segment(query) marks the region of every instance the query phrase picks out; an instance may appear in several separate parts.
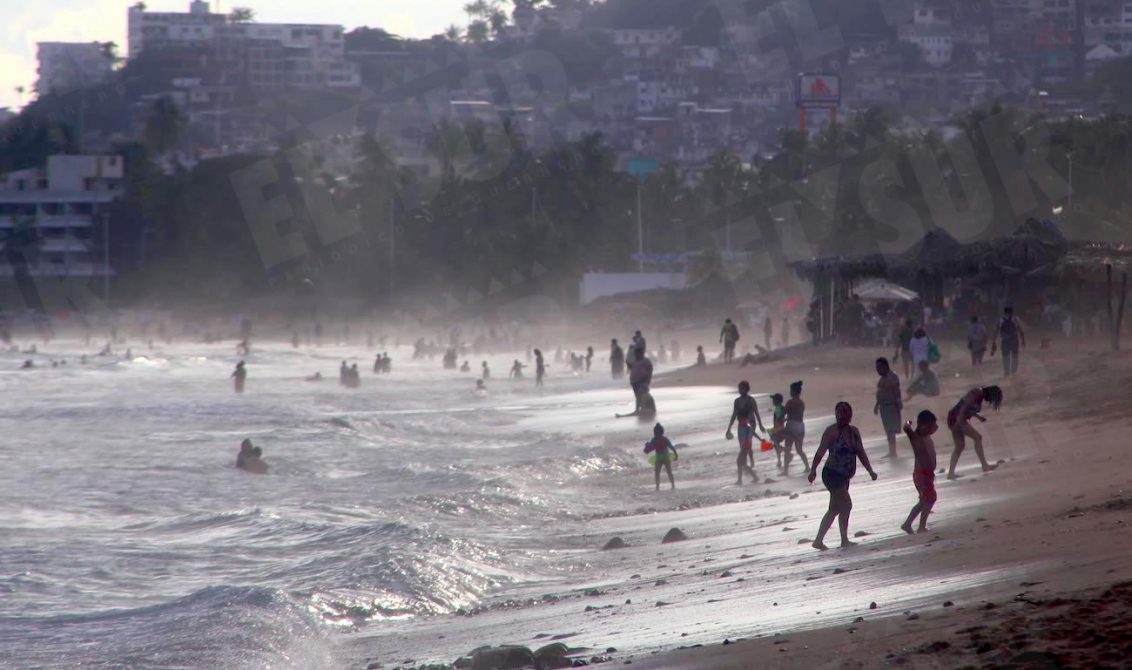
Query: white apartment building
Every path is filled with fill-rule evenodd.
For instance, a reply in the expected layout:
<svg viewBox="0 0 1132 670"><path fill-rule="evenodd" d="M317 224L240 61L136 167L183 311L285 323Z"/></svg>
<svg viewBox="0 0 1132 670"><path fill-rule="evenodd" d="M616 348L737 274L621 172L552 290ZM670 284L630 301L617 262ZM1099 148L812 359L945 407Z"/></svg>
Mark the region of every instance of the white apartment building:
<svg viewBox="0 0 1132 670"><path fill-rule="evenodd" d="M678 42L680 37L679 31L674 26L661 29L617 29L612 32L613 42L625 58L636 59L653 57L659 54L661 50Z"/></svg>
<svg viewBox="0 0 1132 670"><path fill-rule="evenodd" d="M942 66L951 62L953 47L953 32L950 24L912 24L901 26L898 32L900 41L915 44L919 49L926 63L933 66Z"/></svg>
<svg viewBox="0 0 1132 670"><path fill-rule="evenodd" d="M37 42L38 77L35 88L38 94L42 95L52 92L63 92L95 84L105 80L111 75L113 62L99 42Z"/></svg>
<svg viewBox="0 0 1132 670"><path fill-rule="evenodd" d="M211 12L209 4L201 0L193 0L188 13L147 11L136 4L128 9L129 58L134 58L148 49L174 47L195 47L215 50L227 67L246 68L247 81L256 86L337 87L356 87L360 85L360 75L356 65L345 60L344 31L342 25L233 22L228 15Z"/></svg>
<svg viewBox="0 0 1132 670"><path fill-rule="evenodd" d="M14 271L4 253L5 245L19 240L32 277L93 277L104 276L114 271L103 262L105 208L122 194L124 170L122 157L110 155L58 155L48 157L45 168L31 168L0 175L0 279L13 277Z"/></svg>

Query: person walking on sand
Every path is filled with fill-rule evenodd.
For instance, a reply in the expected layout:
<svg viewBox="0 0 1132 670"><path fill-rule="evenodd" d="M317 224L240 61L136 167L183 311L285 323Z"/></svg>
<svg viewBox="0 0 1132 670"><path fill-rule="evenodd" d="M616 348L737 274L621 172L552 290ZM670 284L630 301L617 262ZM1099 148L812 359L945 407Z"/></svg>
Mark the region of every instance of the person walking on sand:
<svg viewBox="0 0 1132 670"><path fill-rule="evenodd" d="M697 346L697 355L696 366L706 366L707 364L705 354L702 346Z"/></svg>
<svg viewBox="0 0 1132 670"><path fill-rule="evenodd" d="M915 334L915 330L911 319L905 319L903 325L898 331L896 335L896 342L897 346L893 356L893 362L903 360L904 372L906 378L910 378L913 370L911 349L910 349L911 341Z"/></svg>
<svg viewBox="0 0 1132 670"><path fill-rule="evenodd" d="M980 322L978 315L972 315L967 330L967 345L971 356L972 366L978 366L982 364L987 347L988 335L986 327Z"/></svg>
<svg viewBox="0 0 1132 670"><path fill-rule="evenodd" d="M829 507L820 524L817 536L812 544L815 549L827 550L824 539L834 520L838 519L842 549L857 545L849 540L848 527L852 506L852 500L849 494L849 484L856 471L856 466L858 459L875 482L877 476L870 463L857 428L851 425L852 408L849 403L842 401L835 406L835 423L824 431L819 447L813 459L808 477L808 482L813 483L817 476L817 468L827 454L828 458L822 472L822 480L830 495Z"/></svg>
<svg viewBox="0 0 1132 670"><path fill-rule="evenodd" d="M914 371L918 370L921 362L929 361L932 341L925 329L921 326L916 329L909 343L909 352L911 355L911 371L906 372L905 378L910 379Z"/></svg>
<svg viewBox="0 0 1132 670"><path fill-rule="evenodd" d="M651 360L640 350L634 350L635 352L631 365L630 374L630 383L635 399L635 411L639 411L641 407L641 401L642 389L651 386L651 383L654 370Z"/></svg>
<svg viewBox="0 0 1132 670"><path fill-rule="evenodd" d="M719 340L724 346L724 362L729 363L733 361L736 344L740 337L738 329L731 319L727 318L722 326Z"/></svg>
<svg viewBox="0 0 1132 670"><path fill-rule="evenodd" d="M783 473L788 474L790 464L793 456L792 451L796 452L801 459L805 469L809 469L809 462L802 448L805 435L805 426L804 422L805 404L801 397L803 382L799 380L791 384L789 388L790 397L784 405L786 424L785 422L784 459Z"/></svg>
<svg viewBox="0 0 1132 670"><path fill-rule="evenodd" d="M659 422L654 426L653 439L645 444L644 453L655 453L654 464L654 475L656 491L660 491L660 476L662 468L666 470L672 491L675 489L675 485L671 462L676 456L675 446L664 434L664 427Z"/></svg>
<svg viewBox="0 0 1132 670"><path fill-rule="evenodd" d="M903 404L899 377L892 371L888 360L882 357L876 360L875 368L879 377L876 393L876 403L874 407L874 415L880 415L888 444L889 448L887 458L896 458L896 436L901 431L902 421L901 415Z"/></svg>
<svg viewBox="0 0 1132 670"><path fill-rule="evenodd" d="M755 399L750 394L750 383L744 380L738 384L739 395L733 403L733 411L726 432L726 439L731 440L735 437L731 430L734 425L738 421L738 431L739 452L737 460L738 479L737 484L741 486L744 470L750 475L753 484L759 481L753 467L753 442L755 435L754 429L756 424L759 431L765 432ZM752 426L752 416L755 422Z"/></svg>
<svg viewBox="0 0 1132 670"><path fill-rule="evenodd" d="M765 347L767 351L773 350L772 349L773 324L772 319L769 315L765 318L764 325L764 337Z"/></svg>
<svg viewBox="0 0 1132 670"><path fill-rule="evenodd" d="M245 362L241 360L237 364L233 372L230 376L234 383L234 391L240 395L244 392L247 373Z"/></svg>
<svg viewBox="0 0 1132 670"><path fill-rule="evenodd" d="M1025 332L1020 320L1015 317L1013 307L1004 308L1004 313L991 339L991 356L995 356L996 348L1001 341L1003 371L1005 376L1009 377L1017 373L1019 362L1020 349L1026 348Z"/></svg>
<svg viewBox="0 0 1132 670"><path fill-rule="evenodd" d="M956 468L960 457L966 445L966 438L970 437L974 443L974 448L984 473L995 470L1001 462L990 465L984 455L982 435L971 426L970 419L975 418L982 422L987 421L981 414L984 401L989 403L994 410L998 412L1003 400L1003 392L997 385L971 389L963 397L947 414L947 423L952 435L955 447L951 457L948 475L949 480L957 479Z"/></svg>
<svg viewBox="0 0 1132 670"><path fill-rule="evenodd" d="M904 425L904 432L908 437L912 447L915 459L913 474L913 482L918 494L918 501L912 508L905 522L900 528L909 534L913 534L912 523L919 516L918 532L923 533L927 531L927 519L933 508L937 498L934 482L937 462L935 446L932 436L937 430L937 417L929 410L922 410L917 417L917 424L914 429L910 421Z"/></svg>

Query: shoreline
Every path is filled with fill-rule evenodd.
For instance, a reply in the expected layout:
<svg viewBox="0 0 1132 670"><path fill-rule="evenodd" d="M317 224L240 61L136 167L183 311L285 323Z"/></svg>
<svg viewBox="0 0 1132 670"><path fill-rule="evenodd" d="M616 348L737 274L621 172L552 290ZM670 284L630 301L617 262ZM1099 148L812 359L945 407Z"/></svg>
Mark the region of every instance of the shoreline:
<svg viewBox="0 0 1132 670"><path fill-rule="evenodd" d="M1026 352L1020 377L1001 382L1008 398L1000 414L989 414L986 429L988 458L1007 462L994 474L974 474L974 454L963 455L960 481L939 481L940 499L927 536L908 537L897 528L915 499L905 438L898 439L899 461L883 461L879 420L861 408L872 400L874 350L825 347L746 368L716 364L664 373L655 382L662 422L666 395L690 387L727 388L746 377L759 392L781 389L801 377L810 416L825 416L835 400L847 398L859 408L855 418L883 481L872 483L858 476L853 490L856 506L850 530L868 534L859 548L819 553L800 545L815 529L826 495L797 475L752 488L740 500L595 519L572 541L571 560L582 560L592 571L575 589L557 589L549 584L510 589L468 617L439 617L392 631L363 631L352 643L359 667L417 667L372 655L381 647L422 651L432 645L467 652L482 645L519 644L534 648L555 638L587 650L581 656L659 668L731 668L757 664L784 668L875 667L892 663L931 663L930 667L971 662L969 650L952 635L926 635L935 626L1026 626L1026 607L1014 607L1014 596L1066 605L1057 598L1091 598L1094 591L1132 578L1132 535L1128 531L1132 478L1119 468L1129 423L1128 401L1106 393L1132 380L1132 355L1107 352L1094 343L1071 350ZM724 480L729 449L713 446L714 421L701 429L686 465L683 452L677 480L683 490ZM975 370L944 360L941 398L912 400L906 412L928 407L942 414L970 386L1000 381L997 360ZM1043 653L1040 635L1022 647L997 646L994 654L976 654L973 662L1001 666L1027 650ZM627 509L654 495L642 471L634 471ZM685 530L691 541L660 546L659 538L670 525ZM601 553L600 546L614 535L625 538L630 549ZM940 464L951 455L950 439L936 434ZM625 579L624 560L636 565L637 579ZM1123 601L1122 617L1132 614L1132 604ZM1090 459L1082 459L1080 445L1088 445ZM1034 618L1052 610L1035 607ZM958 354L944 342L946 357ZM727 420L720 411L719 433Z"/></svg>

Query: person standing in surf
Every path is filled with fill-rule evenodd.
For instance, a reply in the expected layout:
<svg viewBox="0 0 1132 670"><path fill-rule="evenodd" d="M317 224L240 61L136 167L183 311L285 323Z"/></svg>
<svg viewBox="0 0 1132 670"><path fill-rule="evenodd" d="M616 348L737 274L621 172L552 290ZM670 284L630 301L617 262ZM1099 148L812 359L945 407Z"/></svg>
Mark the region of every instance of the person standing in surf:
<svg viewBox="0 0 1132 670"><path fill-rule="evenodd" d="M660 490L660 476L662 468L666 470L672 491L675 489L674 477L672 469L671 462L676 456L676 451L674 445L664 434L664 427L658 422L654 427L654 438L645 444L644 449L645 454L654 453L654 475L656 491Z"/></svg>
<svg viewBox="0 0 1132 670"><path fill-rule="evenodd" d="M536 387L543 387L543 382L545 374L545 364L542 352L538 348L534 349L536 376Z"/></svg>
<svg viewBox="0 0 1132 670"><path fill-rule="evenodd" d="M903 405L899 378L891 368L887 359L883 358L876 359L875 368L879 377L876 393L876 403L874 407L874 414L881 417L882 422L889 448L887 458L896 458L896 436L901 431L902 423L902 418L901 414Z"/></svg>
<svg viewBox="0 0 1132 670"><path fill-rule="evenodd" d="M759 431L765 431L758 411L757 404L754 397L750 396L750 383L744 380L738 384L739 395L733 403L733 411L726 432L726 439L730 440L735 438L731 428L738 422L738 433L739 451L737 459L737 465L738 475L737 484L742 485L744 471L748 472L754 484L759 480L753 468L753 442L755 435L754 429L756 424ZM755 425L751 425L753 417Z"/></svg>
<svg viewBox="0 0 1132 670"><path fill-rule="evenodd" d="M999 463L989 464L984 453L982 435L970 425L970 419L975 418L982 422L987 421L981 414L984 401L989 403L994 410L998 411L1003 400L1003 392L997 385L971 389L947 414L947 423L952 435L955 447L951 457L948 475L949 480L957 479L956 468L960 457L966 446L966 440L969 436L974 441L974 448L984 473L997 469Z"/></svg>
<svg viewBox="0 0 1132 670"><path fill-rule="evenodd" d="M918 502L914 505L901 529L913 535L912 524L918 515L919 521L918 533L927 532L927 519L933 508L937 498L934 482L937 461L934 443L931 436L937 431L937 417L930 410L922 410L917 417L917 424L914 429L910 421L904 425L904 431L910 440L915 458L915 464L913 472L913 482L918 494Z"/></svg>
<svg viewBox="0 0 1132 670"><path fill-rule="evenodd" d="M802 448L805 435L805 426L804 422L805 404L801 397L803 382L799 380L791 384L789 388L790 398L785 403L784 458L783 473L788 474L789 466L793 456L792 451L797 453L802 460L805 469L809 469L809 462Z"/></svg>
<svg viewBox="0 0 1132 670"><path fill-rule="evenodd" d="M724 345L724 362L729 363L733 361L736 344L740 337L738 329L731 319L727 317L721 329L719 341Z"/></svg>
<svg viewBox="0 0 1132 670"><path fill-rule="evenodd" d="M247 372L245 362L241 360L237 364L234 371L230 376L234 383L234 391L237 393L243 393L247 376Z"/></svg>
<svg viewBox="0 0 1132 670"><path fill-rule="evenodd" d="M624 352L619 344L617 339L611 339L610 360L612 379L619 379L623 376L625 369L625 365Z"/></svg>
<svg viewBox="0 0 1132 670"><path fill-rule="evenodd" d="M1019 362L1020 349L1025 347L1025 332L1020 320L1015 317L1013 308L1008 306L1004 310L1003 318L1001 319L991 340L991 357L995 355L996 349L1001 341L1003 371L1005 376L1009 377L1017 373Z"/></svg>
<svg viewBox="0 0 1132 670"><path fill-rule="evenodd" d="M772 427L768 432L768 436L773 444L776 455L777 466L780 472L783 471L784 455L784 449L783 444L785 437L785 410L783 405L784 399L781 394L775 393L770 396L772 404Z"/></svg>
<svg viewBox="0 0 1132 670"><path fill-rule="evenodd" d="M967 330L967 345L971 356L972 366L977 366L982 364L987 348L988 335L986 327L980 323L978 315L972 315Z"/></svg>
<svg viewBox="0 0 1132 670"><path fill-rule="evenodd" d="M827 550L824 539L834 520L838 521L842 548L848 548L857 545L849 539L848 527L852 506L852 500L849 494L849 484L856 471L857 460L861 462L875 482L877 476L870 463L857 428L851 425L852 408L849 403L842 401L835 406L835 423L824 431L819 447L812 461L808 481L813 484L817 476L817 468L828 453L828 458L822 472L822 480L830 495L829 507L820 524L817 536L812 544L815 549Z"/></svg>

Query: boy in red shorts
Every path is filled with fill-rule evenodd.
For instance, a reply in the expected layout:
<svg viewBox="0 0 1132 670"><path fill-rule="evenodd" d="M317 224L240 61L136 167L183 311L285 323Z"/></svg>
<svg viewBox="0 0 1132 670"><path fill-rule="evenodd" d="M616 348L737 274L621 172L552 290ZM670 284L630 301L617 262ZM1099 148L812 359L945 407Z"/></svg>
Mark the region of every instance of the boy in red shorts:
<svg viewBox="0 0 1132 670"><path fill-rule="evenodd" d="M927 531L927 519L937 499L934 483L937 460L934 443L931 437L937 430L937 417L930 410L923 410L917 417L917 425L914 429L910 421L905 424L904 431L908 437L913 449L915 460L913 479L919 498L901 529L909 534L913 534L912 524L918 514L920 518L918 532L922 533Z"/></svg>

